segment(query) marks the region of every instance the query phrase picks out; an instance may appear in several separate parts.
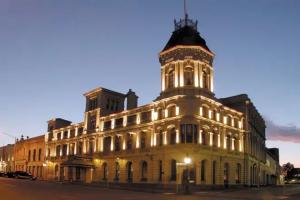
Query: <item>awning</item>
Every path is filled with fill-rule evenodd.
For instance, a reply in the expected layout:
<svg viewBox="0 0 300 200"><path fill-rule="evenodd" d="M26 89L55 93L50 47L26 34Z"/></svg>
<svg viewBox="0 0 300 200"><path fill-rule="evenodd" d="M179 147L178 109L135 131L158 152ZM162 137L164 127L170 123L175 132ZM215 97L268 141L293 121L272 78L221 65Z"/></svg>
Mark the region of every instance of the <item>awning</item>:
<svg viewBox="0 0 300 200"><path fill-rule="evenodd" d="M90 159L72 159L65 161L61 163L61 166L80 167L84 167L88 168L92 167L93 168L95 167L93 163Z"/></svg>

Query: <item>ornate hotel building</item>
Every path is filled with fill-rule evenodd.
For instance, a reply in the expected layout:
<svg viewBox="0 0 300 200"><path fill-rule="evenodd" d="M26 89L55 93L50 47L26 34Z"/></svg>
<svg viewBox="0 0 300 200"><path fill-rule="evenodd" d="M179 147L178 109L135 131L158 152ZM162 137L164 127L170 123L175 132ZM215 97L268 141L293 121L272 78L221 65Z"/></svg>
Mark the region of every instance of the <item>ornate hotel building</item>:
<svg viewBox="0 0 300 200"><path fill-rule="evenodd" d="M159 59L161 66L161 93L152 103L138 107L138 97L131 89L125 94L102 88L97 88L84 94L86 105L83 122L75 124L63 119L57 118L48 121L48 131L45 137L47 178L51 180L70 181L77 181L89 183L103 183L113 185L156 185L166 187L172 187L188 179L191 184L196 186L253 185L275 183L278 176L279 168L278 155L270 153L265 144L265 122L248 96L244 94L226 98L217 98L214 93L214 69L213 62L215 54L210 50L197 30L197 22L186 18L175 23L175 29L166 45L159 55Z"/></svg>

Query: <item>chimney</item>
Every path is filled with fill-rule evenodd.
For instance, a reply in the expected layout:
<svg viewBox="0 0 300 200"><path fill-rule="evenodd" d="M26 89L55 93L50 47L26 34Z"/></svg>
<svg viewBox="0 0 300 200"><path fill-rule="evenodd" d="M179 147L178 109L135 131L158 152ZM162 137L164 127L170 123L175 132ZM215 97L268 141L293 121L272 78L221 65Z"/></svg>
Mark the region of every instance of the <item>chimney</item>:
<svg viewBox="0 0 300 200"><path fill-rule="evenodd" d="M134 93L136 92L133 92L130 88L126 96L127 98L127 110L134 109L132 108L137 108L138 104L138 96Z"/></svg>

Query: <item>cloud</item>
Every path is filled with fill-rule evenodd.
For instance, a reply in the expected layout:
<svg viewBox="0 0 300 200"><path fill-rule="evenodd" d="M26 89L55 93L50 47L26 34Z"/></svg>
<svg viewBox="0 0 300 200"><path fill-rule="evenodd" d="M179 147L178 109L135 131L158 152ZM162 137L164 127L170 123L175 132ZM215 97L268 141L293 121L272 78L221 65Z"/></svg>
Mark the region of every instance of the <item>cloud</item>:
<svg viewBox="0 0 300 200"><path fill-rule="evenodd" d="M266 136L268 140L272 140L289 142L300 143L300 128L294 125L280 125L276 124L270 120L266 120L266 127L267 125L266 132Z"/></svg>

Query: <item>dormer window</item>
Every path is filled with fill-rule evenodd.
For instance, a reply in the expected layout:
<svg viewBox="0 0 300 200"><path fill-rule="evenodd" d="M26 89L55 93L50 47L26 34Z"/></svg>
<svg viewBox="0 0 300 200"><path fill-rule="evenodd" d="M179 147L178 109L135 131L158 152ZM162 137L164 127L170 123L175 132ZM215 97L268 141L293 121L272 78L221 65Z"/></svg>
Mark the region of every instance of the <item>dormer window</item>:
<svg viewBox="0 0 300 200"><path fill-rule="evenodd" d="M202 83L203 87L203 88L208 89L208 73L205 71L203 71L203 76L202 74L203 78L202 76L203 80L203 85Z"/></svg>
<svg viewBox="0 0 300 200"><path fill-rule="evenodd" d="M174 88L174 71L172 68L167 74L167 78L166 76L167 80L167 88Z"/></svg>

